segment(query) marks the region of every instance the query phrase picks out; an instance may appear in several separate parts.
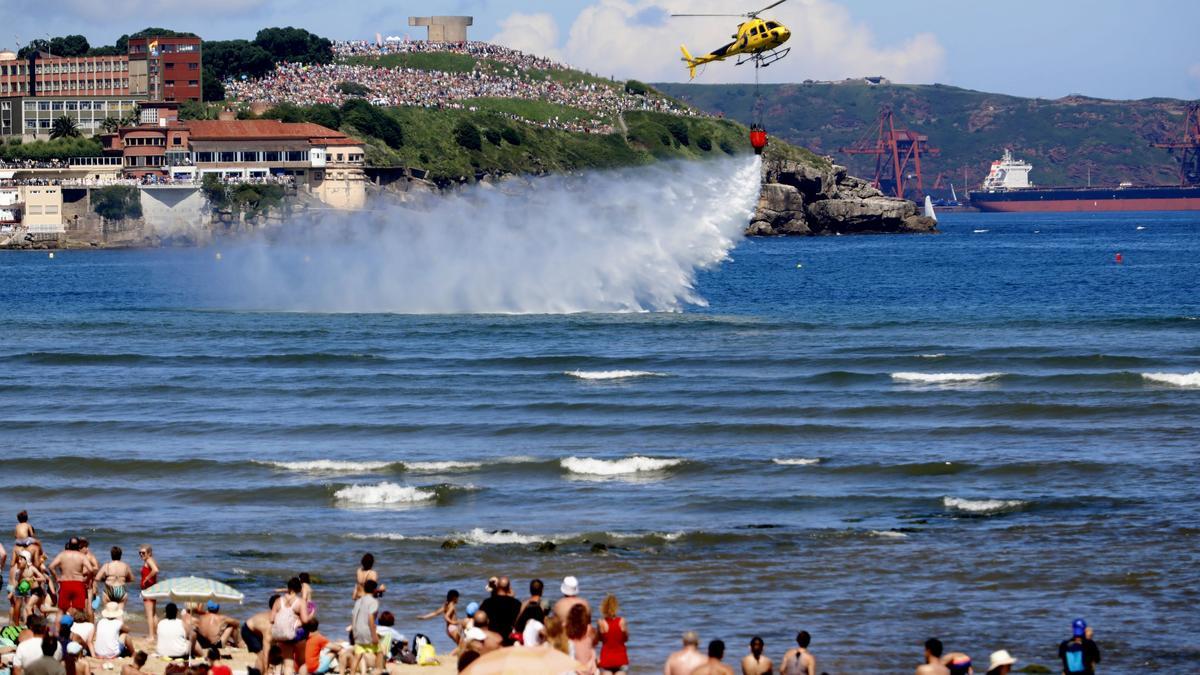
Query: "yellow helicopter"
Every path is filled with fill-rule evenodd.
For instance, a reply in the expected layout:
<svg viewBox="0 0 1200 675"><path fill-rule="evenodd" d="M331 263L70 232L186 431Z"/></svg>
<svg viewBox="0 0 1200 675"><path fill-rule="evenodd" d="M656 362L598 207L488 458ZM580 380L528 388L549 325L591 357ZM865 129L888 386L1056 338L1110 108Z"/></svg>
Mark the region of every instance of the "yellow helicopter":
<svg viewBox="0 0 1200 675"><path fill-rule="evenodd" d="M698 57L693 57L685 46L681 45L683 60L687 65L692 79L696 78L696 68L709 63L720 61L736 56L738 59L735 66L754 61L756 68L765 67L785 57L790 52L790 48L779 49L791 36L790 30L777 21L759 19L758 15L787 1L779 0L765 8L743 14L672 14L673 17L742 17L750 19L738 25L737 33L731 37L735 40L708 54Z"/></svg>

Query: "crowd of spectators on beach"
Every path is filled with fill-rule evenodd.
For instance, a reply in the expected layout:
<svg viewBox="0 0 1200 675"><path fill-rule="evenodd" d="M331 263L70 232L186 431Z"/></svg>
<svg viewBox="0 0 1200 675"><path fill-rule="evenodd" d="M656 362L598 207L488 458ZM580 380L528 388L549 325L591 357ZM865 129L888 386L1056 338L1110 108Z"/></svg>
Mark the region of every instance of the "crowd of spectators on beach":
<svg viewBox="0 0 1200 675"><path fill-rule="evenodd" d="M542 127L568 131L606 134L614 132L613 120L622 113L633 111L651 111L693 116L698 113L660 96L627 93L622 86L594 81L560 81L545 75L535 76L533 71L566 70L564 66L514 50L483 43L468 42L457 46L446 43L403 42L393 47L354 42L336 44L334 50L340 56L376 56L395 52L387 49L456 50L479 58L475 68L467 73L345 63L317 64L279 63L274 71L259 79L233 79L225 83L227 98L247 103L340 104L351 98L362 98L376 105L475 110L474 98L500 98L545 101L584 110L594 116L580 119L552 118L548 120L533 120L511 115L513 119ZM486 60L499 61L515 70L495 69ZM361 95L346 84L364 86L368 93Z"/></svg>
<svg viewBox="0 0 1200 675"><path fill-rule="evenodd" d="M469 674L473 663L503 649L516 649L535 662L568 664L565 671L585 675L620 675L628 671L630 628L615 594L607 593L595 613L576 576L563 577L552 600L542 580L532 579L522 600L506 575L489 578L485 596L473 602L451 589L440 606L413 621L436 620L454 648L440 657L430 638L416 633L411 640L398 631L396 614L384 608L386 587L372 553L362 555L349 598L354 602L346 641L324 636L308 573L297 573L271 595L264 610L242 620L224 614L216 598L193 597L181 607L174 602L158 607L156 583L166 582L150 545L139 546L140 570L123 561L123 549L112 545L102 565L85 537L70 537L63 549L51 558L25 510L17 515L11 567L7 564L9 553L0 544L0 570L7 571L8 623L0 632L0 670L10 669L12 675L91 675L93 668L111 670L120 665L122 675L144 675L149 652L173 662L179 675L231 675L225 653L243 649L255 654L248 675L353 675L364 669L370 675L391 672L392 665L452 663ZM763 638L754 635L740 664L743 675L815 675L820 672L809 632L802 630L777 662L768 656ZM670 655L663 666L664 675L733 675L734 669L725 663L727 644L715 638L702 651L700 637L690 629L682 634L682 648ZM1071 623L1072 635L1057 648L1063 675L1093 675L1101 657L1090 627L1080 618ZM932 637L923 644L923 659L915 675L971 675L976 669L969 654L946 649L940 640ZM137 591L148 627L140 650L127 620ZM988 675L1008 675L1018 659L999 648L986 661Z"/></svg>
<svg viewBox="0 0 1200 675"><path fill-rule="evenodd" d="M0 160L0 170L19 170L42 169L61 169L68 168L68 162L59 159L41 160L30 160L14 160L10 161Z"/></svg>

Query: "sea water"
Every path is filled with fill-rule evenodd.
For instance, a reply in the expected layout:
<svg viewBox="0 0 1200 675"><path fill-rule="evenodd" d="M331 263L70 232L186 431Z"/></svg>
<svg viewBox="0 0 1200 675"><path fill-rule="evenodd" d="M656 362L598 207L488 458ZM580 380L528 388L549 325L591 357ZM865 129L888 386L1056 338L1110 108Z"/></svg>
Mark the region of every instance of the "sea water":
<svg viewBox="0 0 1200 675"><path fill-rule="evenodd" d="M612 591L629 621L634 673L657 672L685 629L724 640L737 658L757 633L777 659L800 628L810 632L822 669L832 673L898 672L917 665L923 640L934 635L983 664L995 648L1055 668L1056 647L1077 615L1090 621L1111 672L1177 671L1194 665L1200 628L1200 517L1200 216L1193 214L1053 215L942 214L940 235L742 240L723 262L702 250L678 265L683 284L640 296L636 280L614 298L669 298L662 311L466 314L357 312L280 305L254 285L235 303L220 271L212 249L0 254L0 513L27 509L52 553L72 534L86 534L101 561L110 545L153 544L165 577L194 574L225 580L248 594L241 618L264 607L268 592L299 571L311 572L322 618L333 634L347 621L354 570L363 552L374 552L402 633L425 632L448 652L439 620L416 621L452 588L477 601L489 574L510 574L520 595L536 575L554 598L562 576L575 575L593 606ZM585 275L626 281L636 270L608 278L580 252ZM639 265L681 259L643 248ZM664 284L657 269L641 271L647 284Z"/></svg>

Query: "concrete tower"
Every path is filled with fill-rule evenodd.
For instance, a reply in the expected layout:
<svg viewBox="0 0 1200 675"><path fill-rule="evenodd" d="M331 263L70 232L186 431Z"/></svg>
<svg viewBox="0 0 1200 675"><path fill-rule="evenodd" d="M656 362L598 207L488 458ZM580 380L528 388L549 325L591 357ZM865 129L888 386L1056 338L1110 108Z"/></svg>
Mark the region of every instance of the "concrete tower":
<svg viewBox="0 0 1200 675"><path fill-rule="evenodd" d="M430 17L408 17L408 26L413 27L423 26L428 27L427 40L431 42L464 42L468 40L467 28L473 25L473 16L432 16Z"/></svg>

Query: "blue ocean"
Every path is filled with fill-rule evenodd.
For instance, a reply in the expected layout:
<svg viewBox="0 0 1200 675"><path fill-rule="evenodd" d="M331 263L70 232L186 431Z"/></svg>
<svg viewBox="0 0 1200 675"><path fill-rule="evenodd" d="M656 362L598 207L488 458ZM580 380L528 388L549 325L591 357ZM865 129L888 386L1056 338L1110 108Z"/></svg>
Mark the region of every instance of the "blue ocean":
<svg viewBox="0 0 1200 675"><path fill-rule="evenodd" d="M440 622L412 618L436 607L450 587L481 600L488 575L510 574L520 595L535 576L553 590L564 575L575 575L593 606L613 592L630 624L632 673L657 673L685 630L724 640L738 659L756 634L777 661L800 629L809 631L820 669L832 673L898 672L917 666L928 636L973 656L980 673L993 649L1057 670L1056 649L1077 616L1094 627L1106 672L1183 672L1200 658L1200 336L1200 214L1040 215L946 213L938 235L731 240L726 260L677 256L693 278L619 277L644 262L593 238L551 249L568 272L528 287L542 301L526 312L501 275L460 283L453 260L419 288L396 284L350 254L311 276L301 266L230 276L221 270L262 257L226 248L0 254L0 503L6 518L25 508L54 552L70 534L86 534L103 561L109 546L151 543L166 577L193 574L225 580L246 593L245 618L289 576L307 570L328 627L348 620L354 569L363 552L374 552L402 633L424 632L449 652ZM518 258L508 277L541 264L537 248L517 237L454 258L481 269ZM271 283L331 291L313 308L261 291ZM604 289L595 312L568 282L575 268ZM472 288L517 311L473 311ZM434 297L451 306L392 307L396 297ZM278 257L311 262L323 253L283 247Z"/></svg>

